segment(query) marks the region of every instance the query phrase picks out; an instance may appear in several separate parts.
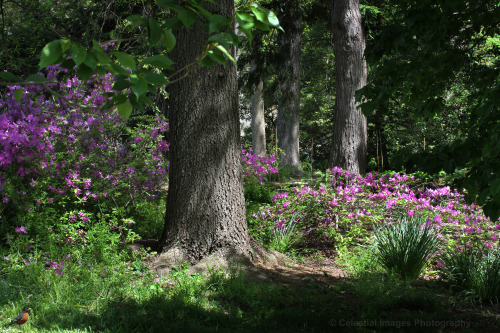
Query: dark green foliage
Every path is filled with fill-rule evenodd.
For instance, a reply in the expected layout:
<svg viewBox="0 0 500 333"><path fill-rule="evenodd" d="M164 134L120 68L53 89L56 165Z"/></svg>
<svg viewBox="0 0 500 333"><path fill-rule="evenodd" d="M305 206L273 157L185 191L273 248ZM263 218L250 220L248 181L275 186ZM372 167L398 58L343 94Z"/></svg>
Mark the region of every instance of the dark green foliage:
<svg viewBox="0 0 500 333"><path fill-rule="evenodd" d="M335 78L334 69L333 38L329 30L328 20L308 24L304 29L302 41L302 56L301 95L300 142L302 151L301 160L311 163L314 168L325 167L329 156L332 132L332 112L335 100Z"/></svg>
<svg viewBox="0 0 500 333"><path fill-rule="evenodd" d="M392 122L394 130L406 129L405 135L412 130L421 135L412 139L406 153L401 156L399 164L405 163L407 169L423 168L431 172L445 171L451 173L457 168L468 167L464 185L468 188L470 199L482 204L488 216L494 220L500 216L500 155L500 146L498 138L500 131L500 50L498 41L500 6L496 1L422 1L406 0L402 1L388 1L380 8L383 13L383 23L380 31L368 46L366 56L372 68L368 85L359 92L359 97L364 96L366 100L362 107L365 114L385 115L384 121ZM386 130L385 145L395 145L408 146L408 141L394 142L393 132L389 126ZM434 138L426 148L422 146L425 136Z"/></svg>
<svg viewBox="0 0 500 333"><path fill-rule="evenodd" d="M267 185L261 184L256 180L250 180L245 183L244 188L244 195L246 201L252 201L258 203L268 203L268 204L272 203L273 189Z"/></svg>
<svg viewBox="0 0 500 333"><path fill-rule="evenodd" d="M91 45L93 39L105 40L110 38L111 31L117 27L119 20L134 11L139 9L134 2L121 0L109 2L91 1L62 1L45 0L41 1L25 0L17 1L3 1L3 14L0 38L0 65L5 66L2 70L6 69L18 75L26 76L36 72L42 48L48 43L57 39L71 39L87 46Z"/></svg>

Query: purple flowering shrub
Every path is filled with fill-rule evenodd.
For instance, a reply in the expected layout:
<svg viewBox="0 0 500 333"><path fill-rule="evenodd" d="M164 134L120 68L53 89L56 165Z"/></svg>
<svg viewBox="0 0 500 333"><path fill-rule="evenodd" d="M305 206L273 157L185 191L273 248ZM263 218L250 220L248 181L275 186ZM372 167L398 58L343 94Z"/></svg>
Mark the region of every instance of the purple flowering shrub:
<svg viewBox="0 0 500 333"><path fill-rule="evenodd" d="M119 197L124 198L126 204L134 198L143 196L152 199L161 194L161 186L166 180L166 169L163 155L168 149L168 145L162 137L163 132L168 129L168 124L159 117L141 121L141 127L132 131L114 110L100 110L105 101L104 95L111 92L111 77L105 76L95 78L84 83L73 77L66 80L54 87L66 99L50 98L45 89L38 86L10 87L10 91L0 101L0 196L0 200L6 204L13 200L15 205L25 204L27 209L33 201L38 205L51 203L66 195L74 196L82 202L96 201L111 196L115 201ZM46 76L50 79L57 75L57 68L52 68ZM23 89L22 99L18 101L14 96L17 89ZM72 103L84 104L87 108L75 109L76 105ZM46 196L40 196L40 190Z"/></svg>
<svg viewBox="0 0 500 333"><path fill-rule="evenodd" d="M497 248L499 244L498 237L500 230L500 222L491 222L475 204L466 204L463 194L446 186L420 186L414 176L396 173L380 175L370 173L364 177L352 174L339 168L334 168L325 175L326 183L294 187L287 191L276 193L273 197L273 204L252 215L248 222L254 236L269 245L278 231L283 229L294 214L300 213L300 219L296 220L296 230L300 233L302 241L296 247L308 250L328 250L351 246L364 241L375 224L386 224L395 223L399 217L410 216L420 216L437 231L440 238L446 246L441 250L460 251L477 243L488 248Z"/></svg>
<svg viewBox="0 0 500 333"><path fill-rule="evenodd" d="M81 81L63 69L51 67L46 75L49 80L58 79L58 83L48 83L46 87L35 85L12 86L0 99L0 226L1 242L6 242L11 249L10 253L31 253L34 249L41 250L48 259L58 262L77 249L82 257L89 255L95 260L103 256L99 253L130 236L130 211L136 202L146 200L158 202L166 195L167 167L164 155L168 150L168 144L164 139L164 134L168 129L168 123L161 117L137 117L138 126L129 127L115 110L100 109L112 93L112 81L110 76L94 77L86 82Z"/></svg>
<svg viewBox="0 0 500 333"><path fill-rule="evenodd" d="M276 158L274 154L270 154L269 156L265 156L254 154L251 147L247 149L241 149L242 157L243 174L246 181L258 180L260 184L263 184L265 179L264 176L278 173L278 166Z"/></svg>

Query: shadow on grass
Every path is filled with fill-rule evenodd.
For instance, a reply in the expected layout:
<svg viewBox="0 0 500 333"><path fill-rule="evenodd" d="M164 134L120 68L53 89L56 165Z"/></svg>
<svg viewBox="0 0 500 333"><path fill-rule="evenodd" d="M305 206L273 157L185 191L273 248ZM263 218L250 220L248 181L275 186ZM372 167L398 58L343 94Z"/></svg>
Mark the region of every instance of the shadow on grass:
<svg viewBox="0 0 500 333"><path fill-rule="evenodd" d="M285 277L273 276L271 283L255 283L242 276L234 276L229 278L211 277L196 294L180 292L169 294L168 289L151 296L142 298L138 294L133 298L110 300L88 313L80 309L69 307L43 313L43 318L62 318L56 325L58 329L86 329L93 332L393 332L397 331L412 332L500 332L498 317L489 307L466 307L458 305L453 307L443 285L434 281L420 280L411 286L385 281L378 274L361 279L333 278L322 280L315 274L292 275L289 271ZM60 315L66 311L70 312L66 318ZM46 322L48 328L55 324ZM44 325L41 317L40 324Z"/></svg>

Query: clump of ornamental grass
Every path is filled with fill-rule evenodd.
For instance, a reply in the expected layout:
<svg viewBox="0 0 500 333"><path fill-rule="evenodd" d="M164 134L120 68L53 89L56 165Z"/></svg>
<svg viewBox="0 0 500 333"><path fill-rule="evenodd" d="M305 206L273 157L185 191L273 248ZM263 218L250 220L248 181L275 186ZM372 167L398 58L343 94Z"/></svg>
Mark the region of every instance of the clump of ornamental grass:
<svg viewBox="0 0 500 333"><path fill-rule="evenodd" d="M298 218L298 214L293 214L288 223L286 223L286 220L280 221L274 229L274 236L270 244L271 249L284 253L288 250L300 239L300 235L298 234L296 230Z"/></svg>
<svg viewBox="0 0 500 333"><path fill-rule="evenodd" d="M455 252L446 256L444 260L445 262L441 277L446 280L452 290L460 294L469 296L482 302L487 302L498 303L500 299L500 253L499 249L486 252L471 248L465 248L465 250Z"/></svg>
<svg viewBox="0 0 500 333"><path fill-rule="evenodd" d="M416 280L420 275L427 261L437 250L440 244L440 240L434 229L421 218L415 217L400 219L398 223L375 227L374 239L376 256L381 265L385 268L388 273L394 273L402 278L403 280L410 281Z"/></svg>

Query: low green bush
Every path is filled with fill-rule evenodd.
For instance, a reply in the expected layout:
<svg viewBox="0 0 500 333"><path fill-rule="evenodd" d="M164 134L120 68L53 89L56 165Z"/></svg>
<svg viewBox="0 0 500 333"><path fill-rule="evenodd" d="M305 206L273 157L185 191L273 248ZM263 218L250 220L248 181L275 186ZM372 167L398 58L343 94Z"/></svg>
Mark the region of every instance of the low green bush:
<svg viewBox="0 0 500 333"><path fill-rule="evenodd" d="M265 184L260 184L258 180L254 179L250 179L244 183L244 195L246 200L258 203L265 203L270 204L272 203L273 193L272 188L271 188Z"/></svg>

